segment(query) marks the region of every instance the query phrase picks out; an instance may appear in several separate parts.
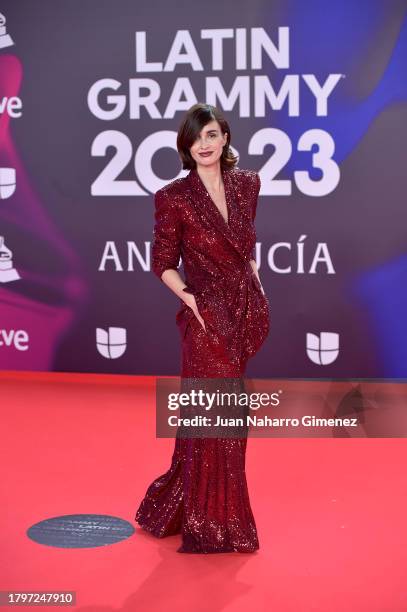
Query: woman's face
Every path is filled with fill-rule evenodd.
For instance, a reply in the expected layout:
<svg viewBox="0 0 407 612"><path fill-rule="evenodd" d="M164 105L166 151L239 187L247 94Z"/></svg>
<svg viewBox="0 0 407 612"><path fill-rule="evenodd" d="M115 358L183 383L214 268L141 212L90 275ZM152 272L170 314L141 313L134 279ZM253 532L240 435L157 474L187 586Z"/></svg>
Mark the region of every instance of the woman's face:
<svg viewBox="0 0 407 612"><path fill-rule="evenodd" d="M197 164L206 167L215 164L217 165L222 153L223 147L227 141L227 133L223 134L219 124L216 120L212 120L202 128L202 130L193 144L190 148L190 154Z"/></svg>

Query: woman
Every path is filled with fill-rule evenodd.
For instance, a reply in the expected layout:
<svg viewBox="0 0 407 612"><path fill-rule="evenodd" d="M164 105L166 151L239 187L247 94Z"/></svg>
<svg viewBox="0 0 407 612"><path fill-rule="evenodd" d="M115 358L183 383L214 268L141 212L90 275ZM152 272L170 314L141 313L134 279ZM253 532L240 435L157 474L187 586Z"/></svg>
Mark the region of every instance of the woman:
<svg viewBox="0 0 407 612"><path fill-rule="evenodd" d="M181 306L176 316L181 335L182 348L181 381L211 378L238 380L243 377L248 359L258 351L269 331L269 304L261 285L254 257L256 234L253 226L261 180L256 172L235 168L237 160L229 147L231 138L229 125L216 107L199 103L189 109L178 131L177 146L184 168L191 170L187 176L173 181L155 193L155 220L152 265L153 272L181 299ZM182 532L182 544L178 553L253 552L259 548L256 526L250 505L245 472L246 436L238 438L177 438L170 469L151 483L136 513L136 521L142 527L159 538ZM177 271L180 254L183 262L185 282Z"/></svg>

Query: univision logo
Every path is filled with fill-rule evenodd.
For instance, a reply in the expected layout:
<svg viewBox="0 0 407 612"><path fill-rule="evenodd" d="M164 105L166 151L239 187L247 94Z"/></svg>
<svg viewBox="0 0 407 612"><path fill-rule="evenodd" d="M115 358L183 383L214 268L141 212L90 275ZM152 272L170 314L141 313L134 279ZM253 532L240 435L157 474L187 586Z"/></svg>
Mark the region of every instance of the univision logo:
<svg viewBox="0 0 407 612"><path fill-rule="evenodd" d="M339 334L332 332L320 332L319 336L312 333L307 333L306 338L306 350L308 356L312 362L318 365L329 365L335 361L339 353Z"/></svg>
<svg viewBox="0 0 407 612"><path fill-rule="evenodd" d="M0 199L6 199L10 197L14 194L16 187L16 173L14 168L10 168L2 167L0 170Z"/></svg>
<svg viewBox="0 0 407 612"><path fill-rule="evenodd" d="M124 354L127 345L126 330L125 328L117 327L109 327L107 331L101 328L96 328L96 344L98 352L104 357L110 359L115 359L120 357Z"/></svg>

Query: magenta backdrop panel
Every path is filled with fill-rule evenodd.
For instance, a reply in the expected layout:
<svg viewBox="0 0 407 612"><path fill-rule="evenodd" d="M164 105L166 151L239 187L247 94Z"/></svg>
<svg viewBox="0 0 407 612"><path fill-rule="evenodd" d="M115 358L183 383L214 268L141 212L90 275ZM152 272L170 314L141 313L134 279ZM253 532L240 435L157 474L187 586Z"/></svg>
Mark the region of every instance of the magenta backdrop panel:
<svg viewBox="0 0 407 612"><path fill-rule="evenodd" d="M261 377L340 378L405 378L407 374L407 216L405 198L407 180L405 146L407 139L407 21L404 1L353 2L340 0L319 3L227 0L223 2L185 3L84 0L78 5L67 0L4 1L0 17L0 369L173 375L180 371L180 346L175 316L180 301L150 272L155 190L183 174L175 145L177 129L186 109L199 100L222 108L231 125L233 149L239 154L239 167L259 171L262 183L257 214L257 263L271 306L271 332L265 344L249 364L248 375Z"/></svg>

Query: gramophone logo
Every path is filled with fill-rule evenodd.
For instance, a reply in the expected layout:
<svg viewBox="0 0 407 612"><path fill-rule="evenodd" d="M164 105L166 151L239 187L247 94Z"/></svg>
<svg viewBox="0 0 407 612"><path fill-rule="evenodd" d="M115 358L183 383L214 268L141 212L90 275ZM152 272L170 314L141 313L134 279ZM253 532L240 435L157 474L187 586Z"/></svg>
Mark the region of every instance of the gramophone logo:
<svg viewBox="0 0 407 612"><path fill-rule="evenodd" d="M339 334L331 332L321 332L319 336L312 333L307 333L306 338L306 348L308 356L312 362L318 365L329 365L335 361L339 353Z"/></svg>
<svg viewBox="0 0 407 612"><path fill-rule="evenodd" d="M99 353L104 357L110 359L116 359L123 355L126 349L127 344L126 333L126 329L118 327L109 327L107 331L101 328L96 328L96 345Z"/></svg>
<svg viewBox="0 0 407 612"><path fill-rule="evenodd" d="M18 280L20 276L17 271L13 266L12 256L12 252L6 247L3 236L0 236L0 283L4 283L13 281Z"/></svg>
<svg viewBox="0 0 407 612"><path fill-rule="evenodd" d="M12 196L15 191L16 187L16 173L14 168L0 168L0 199L6 199Z"/></svg>
<svg viewBox="0 0 407 612"><path fill-rule="evenodd" d="M4 15L0 13L0 49L2 49L13 45L14 43L12 39L6 32L6 19Z"/></svg>

